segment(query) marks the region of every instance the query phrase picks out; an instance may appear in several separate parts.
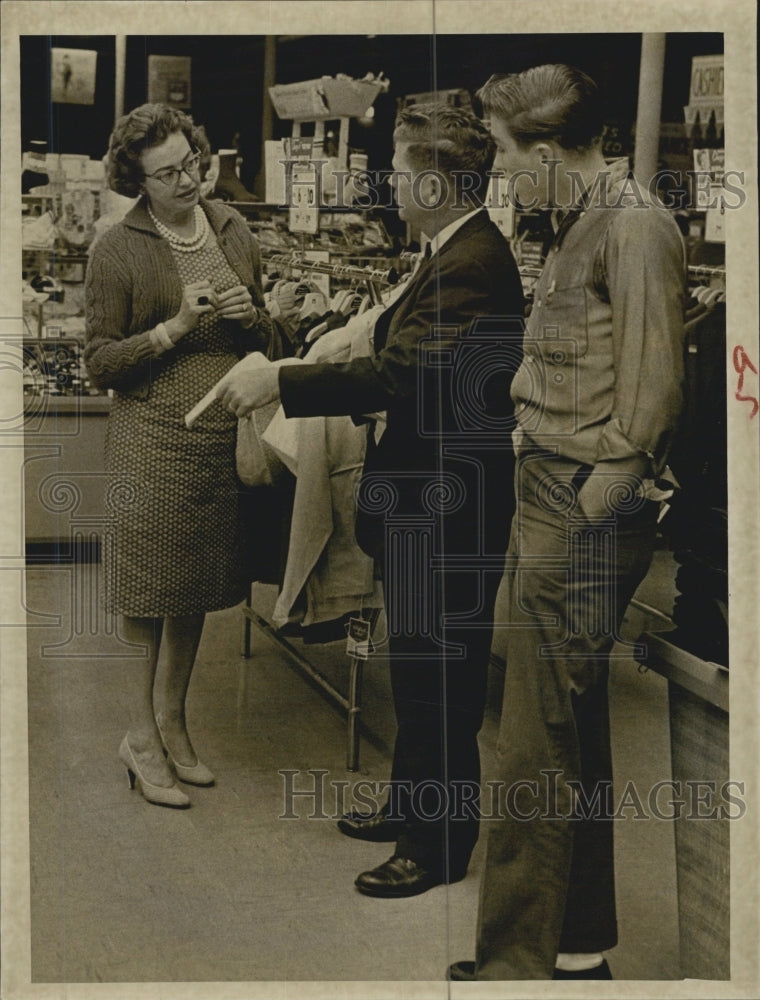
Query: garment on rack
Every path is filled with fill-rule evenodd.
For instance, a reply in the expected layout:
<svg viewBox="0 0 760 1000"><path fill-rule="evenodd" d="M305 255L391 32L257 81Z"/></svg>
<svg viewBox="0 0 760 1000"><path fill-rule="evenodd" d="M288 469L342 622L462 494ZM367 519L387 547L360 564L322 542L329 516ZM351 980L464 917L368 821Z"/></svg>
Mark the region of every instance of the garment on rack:
<svg viewBox="0 0 760 1000"><path fill-rule="evenodd" d="M284 411L278 412L263 437L296 476L296 481L287 558L281 589L273 614L273 622L280 627L297 622L305 631L317 625L336 621L336 630L321 631L322 641L330 641L344 634L342 623L346 615L359 609L382 608L382 591L374 573L374 561L359 549L355 539L355 496L364 462L367 432L345 416L284 419ZM308 362L345 361L370 354L375 318L383 309L379 306L320 338L312 347Z"/></svg>
<svg viewBox="0 0 760 1000"><path fill-rule="evenodd" d="M313 341L329 330L344 326L348 318L346 314L328 309L320 313L309 313L302 318L294 325L290 323L289 334L293 354L297 357L303 357L309 350Z"/></svg>
<svg viewBox="0 0 760 1000"><path fill-rule="evenodd" d="M279 405L275 400L253 411L246 417L238 420L237 436L235 457L238 477L246 486L271 486L276 484L286 470L285 466L263 439L263 433L271 421ZM242 368L253 370L271 364L260 352L250 354L235 366L235 371ZM299 363L299 359L288 358L274 362L275 366L283 364Z"/></svg>
<svg viewBox="0 0 760 1000"><path fill-rule="evenodd" d="M305 357L312 345L324 334L333 329L337 329L346 325L347 316L341 312L336 312L332 311L327 313L323 319L309 330L305 338L303 346L301 350L301 357Z"/></svg>

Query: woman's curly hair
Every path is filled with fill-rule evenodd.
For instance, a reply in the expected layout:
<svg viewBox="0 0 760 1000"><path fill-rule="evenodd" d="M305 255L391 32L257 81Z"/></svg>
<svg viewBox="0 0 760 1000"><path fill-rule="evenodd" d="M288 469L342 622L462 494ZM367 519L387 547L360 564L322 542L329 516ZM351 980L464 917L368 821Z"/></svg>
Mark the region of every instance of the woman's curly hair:
<svg viewBox="0 0 760 1000"><path fill-rule="evenodd" d="M106 165L109 187L118 194L133 198L140 194L144 177L140 159L142 153L146 150L162 144L170 136L177 133L183 133L190 144L201 152L201 165L207 167L210 159L210 145L204 128L195 124L190 116L175 108L159 103L145 103L118 119L110 136Z"/></svg>

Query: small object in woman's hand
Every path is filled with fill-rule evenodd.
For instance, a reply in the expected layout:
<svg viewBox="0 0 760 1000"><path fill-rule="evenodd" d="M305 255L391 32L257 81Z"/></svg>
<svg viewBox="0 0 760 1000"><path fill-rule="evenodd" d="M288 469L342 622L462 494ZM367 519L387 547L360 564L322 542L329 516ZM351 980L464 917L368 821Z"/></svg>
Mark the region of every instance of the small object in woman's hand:
<svg viewBox="0 0 760 1000"><path fill-rule="evenodd" d="M207 295L202 295L198 298L197 302L199 306L204 306L209 304L209 299Z"/></svg>

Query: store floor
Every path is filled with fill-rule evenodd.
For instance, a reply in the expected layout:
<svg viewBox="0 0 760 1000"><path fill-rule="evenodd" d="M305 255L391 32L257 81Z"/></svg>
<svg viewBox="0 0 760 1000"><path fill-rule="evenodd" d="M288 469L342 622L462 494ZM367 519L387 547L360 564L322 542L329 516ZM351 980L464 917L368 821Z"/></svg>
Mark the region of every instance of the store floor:
<svg viewBox="0 0 760 1000"><path fill-rule="evenodd" d="M241 612L238 608L209 615L189 698L189 726L202 756L218 776L214 789L188 788L193 808L180 812L149 805L129 785L116 753L127 718L130 652L99 618L95 599L97 567L61 568L46 566L27 570L27 602L30 614L28 666L32 947L32 982L443 980L448 962L474 956L478 885L483 863L483 836L465 881L403 901L363 897L352 885L357 873L388 858L392 845L373 845L341 837L332 819L339 809L331 782L387 779L393 731L386 666L381 658L365 667L363 714L369 734L362 741L359 773L345 770L346 728L344 716L296 670L276 643L254 628L254 652L249 661L240 657ZM672 825L664 821L628 819L616 823L620 944L608 957L616 979L673 979L679 977L676 879ZM615 762L621 785L631 779L643 790L670 776L666 683L628 659L614 662L611 690ZM672 565L662 551L640 592L646 602L668 612L672 603ZM290 803L298 819L285 819L284 771L293 772L296 789L314 788L313 769L326 770L323 818L310 818L315 801L304 796ZM489 771L498 717L502 672L493 668L488 715L482 736L485 771ZM345 684L346 663L340 644L302 649L325 672ZM639 611L629 611L625 635L631 639L648 623ZM257 588L255 604L263 614L271 607L271 588ZM60 622L41 624L35 613L60 616Z"/></svg>

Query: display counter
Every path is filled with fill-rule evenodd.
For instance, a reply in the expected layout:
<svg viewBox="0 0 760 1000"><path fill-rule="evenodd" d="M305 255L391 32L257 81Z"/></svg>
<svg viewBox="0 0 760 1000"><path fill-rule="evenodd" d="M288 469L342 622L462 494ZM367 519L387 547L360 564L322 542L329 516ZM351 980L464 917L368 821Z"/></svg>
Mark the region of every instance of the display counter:
<svg viewBox="0 0 760 1000"><path fill-rule="evenodd" d="M24 402L25 457L24 462L24 525L27 559L31 561L70 561L76 553L81 558L98 558L99 538L104 516L104 479L103 464L105 429L111 401L107 395L73 396L29 395Z"/></svg>
<svg viewBox="0 0 760 1000"><path fill-rule="evenodd" d="M109 415L111 401L109 396L102 394L89 396L62 396L58 397L30 396L25 397L24 408L25 421L29 424L33 418L55 419L60 416L76 416ZM31 433L31 429L27 426L26 433Z"/></svg>
<svg viewBox="0 0 760 1000"><path fill-rule="evenodd" d="M729 780L729 694L728 671L723 667L703 660L669 642L666 633L644 633L639 639L647 651L641 662L668 680L672 775L675 788L687 804L674 821L677 874L681 975L689 979L728 980L730 975L730 815L737 816L738 806L730 804L722 792Z"/></svg>

